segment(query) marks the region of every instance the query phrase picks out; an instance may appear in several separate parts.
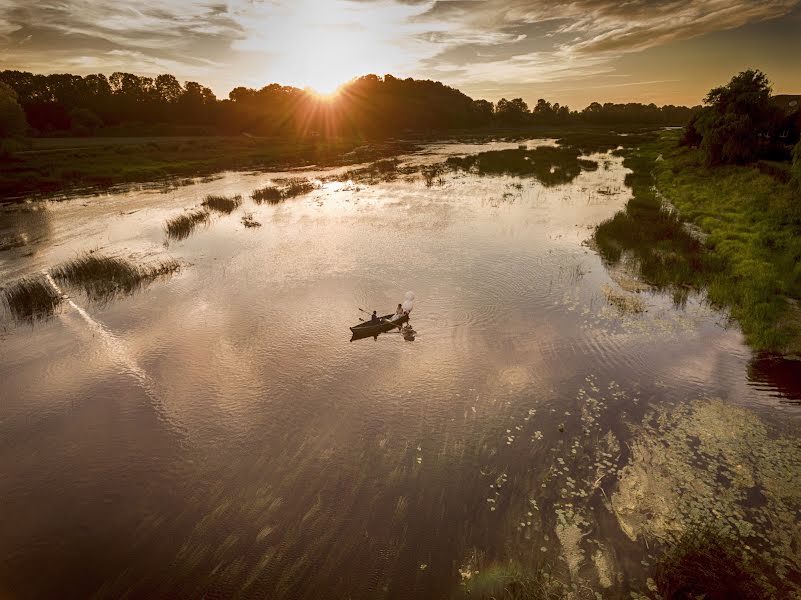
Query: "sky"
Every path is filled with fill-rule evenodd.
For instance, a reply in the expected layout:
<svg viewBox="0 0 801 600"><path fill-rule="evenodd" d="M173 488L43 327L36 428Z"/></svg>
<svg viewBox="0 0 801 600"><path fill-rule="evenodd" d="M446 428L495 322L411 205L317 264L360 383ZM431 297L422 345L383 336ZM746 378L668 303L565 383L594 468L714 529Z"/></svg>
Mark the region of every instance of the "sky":
<svg viewBox="0 0 801 600"><path fill-rule="evenodd" d="M221 98L238 85L256 88L274 82L328 92L355 76L371 73L439 80L477 98L521 97L533 106L539 97L580 109L593 101L630 101L698 105L707 91L746 67L760 68L769 75L776 93L801 93L801 0L571 0L313 0L138 0L130 3L107 0L0 0L0 69L18 69L42 73L65 72L80 74L121 71L153 76L164 72L207 85Z"/></svg>

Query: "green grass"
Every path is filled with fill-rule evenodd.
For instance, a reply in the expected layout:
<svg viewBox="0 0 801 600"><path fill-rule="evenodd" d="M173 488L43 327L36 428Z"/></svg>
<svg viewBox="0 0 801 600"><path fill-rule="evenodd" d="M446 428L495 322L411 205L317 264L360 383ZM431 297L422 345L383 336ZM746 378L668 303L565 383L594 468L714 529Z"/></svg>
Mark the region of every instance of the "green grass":
<svg viewBox="0 0 801 600"><path fill-rule="evenodd" d="M530 150L522 148L484 152L463 157L450 157L445 164L455 170L465 170L481 175L498 175L533 176L544 185L551 186L568 183L574 180L582 170L597 170L597 164L593 161L580 158L582 151L571 146L559 147L541 146Z"/></svg>
<svg viewBox="0 0 801 600"><path fill-rule="evenodd" d="M60 284L82 289L91 301L105 302L120 294L130 294L155 279L174 273L181 267L176 261L170 260L150 265L137 265L123 258L99 255L95 253L87 253L60 265L51 270L51 276Z"/></svg>
<svg viewBox="0 0 801 600"><path fill-rule="evenodd" d="M364 150L365 140L356 138L314 139L255 138L243 136L220 137L80 138L35 139L31 150L18 152L0 162L0 199L21 200L28 195L75 191L88 187L107 187L123 183L163 181L171 178L204 175L224 170L283 169L307 165L329 166L359 162L366 156L378 158L412 150L414 145L404 142L374 143ZM355 148L361 148L360 153L352 153Z"/></svg>
<svg viewBox="0 0 801 600"><path fill-rule="evenodd" d="M0 290L0 295L11 314L17 319L33 321L47 318L52 315L61 302L62 297L43 275L34 275L23 278Z"/></svg>
<svg viewBox="0 0 801 600"><path fill-rule="evenodd" d="M220 213L229 214L242 204L242 195L238 195L230 197L219 195L207 195L201 205L206 208Z"/></svg>
<svg viewBox="0 0 801 600"><path fill-rule="evenodd" d="M678 132L665 132L658 139L644 142L639 148L624 150L625 165L635 171L626 178L635 195L624 210L597 228L595 240L605 259L615 263L626 255L635 257L643 276L648 282L672 291L679 301L689 288L703 289L712 303L726 309L739 323L748 343L756 349L786 354L801 353L801 235L801 202L788 184L754 166L705 167L697 150L677 148ZM694 223L709 236L703 243L686 231L681 221ZM680 211L681 219L663 209L661 200L652 189L654 183L663 196ZM655 160L661 154L664 160Z"/></svg>
<svg viewBox="0 0 801 600"><path fill-rule="evenodd" d="M175 217L168 219L165 224L165 228L168 238L179 241L188 238L196 227L202 224L207 225L210 220L210 215L208 211L203 209L197 209L185 212Z"/></svg>

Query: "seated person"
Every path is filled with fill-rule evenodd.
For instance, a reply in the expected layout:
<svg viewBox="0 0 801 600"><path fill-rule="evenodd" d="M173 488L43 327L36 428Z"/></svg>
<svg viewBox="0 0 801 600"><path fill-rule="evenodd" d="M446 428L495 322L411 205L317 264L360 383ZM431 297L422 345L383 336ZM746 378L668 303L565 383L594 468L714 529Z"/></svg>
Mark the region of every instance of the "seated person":
<svg viewBox="0 0 801 600"><path fill-rule="evenodd" d="M380 322L381 320L378 316L376 311L374 310L371 317L370 322L372 324L376 324Z"/></svg>

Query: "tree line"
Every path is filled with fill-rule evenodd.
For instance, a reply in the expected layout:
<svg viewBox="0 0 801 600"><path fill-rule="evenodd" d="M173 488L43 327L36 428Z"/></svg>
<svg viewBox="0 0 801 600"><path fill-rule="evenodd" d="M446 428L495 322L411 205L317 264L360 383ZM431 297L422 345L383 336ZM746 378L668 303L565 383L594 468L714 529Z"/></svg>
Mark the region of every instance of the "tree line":
<svg viewBox="0 0 801 600"><path fill-rule="evenodd" d="M458 90L436 81L369 75L357 78L344 85L333 100L322 97L311 91L273 83L257 89L236 86L225 99L220 99L207 87L192 81L182 83L173 75L165 74L153 77L117 72L108 77L102 74L81 76L66 74L42 75L7 69L0 73L0 85L7 85L0 102L0 138L13 128L1 124L16 119L10 115L15 98L32 133L44 135L77 135L141 133L181 133L277 135L355 135L366 137L390 136L411 132L571 123L685 126L697 109L680 106L632 103L620 104L594 102L579 112L541 98L532 109L521 98L501 99L496 103L481 99L475 100Z"/></svg>

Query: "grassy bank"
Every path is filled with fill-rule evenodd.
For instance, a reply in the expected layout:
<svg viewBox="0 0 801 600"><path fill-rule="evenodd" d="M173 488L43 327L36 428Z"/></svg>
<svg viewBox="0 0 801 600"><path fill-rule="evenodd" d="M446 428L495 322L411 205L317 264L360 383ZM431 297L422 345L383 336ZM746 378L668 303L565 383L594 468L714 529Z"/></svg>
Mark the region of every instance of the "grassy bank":
<svg viewBox="0 0 801 600"><path fill-rule="evenodd" d="M235 137L163 138L77 138L33 139L31 148L4 159L0 165L0 200L11 200L38 193L57 193L85 187L108 187L117 184L158 181L167 178L204 175L227 169L279 169L310 165L328 166L369 161L412 149L412 144L399 142L368 144L359 139L299 140L239 136Z"/></svg>
<svg viewBox="0 0 801 600"><path fill-rule="evenodd" d="M725 308L739 323L749 344L756 349L785 354L801 355L801 201L783 179L756 166L705 167L698 150L677 147L679 132L665 132L657 139L625 151L626 165L634 171L628 178L635 194L625 210L599 227L596 240L605 258L614 262L626 255L634 255L644 278L655 285L672 290L679 302L688 289L704 289L713 303ZM662 207L662 197L679 210L680 218ZM692 222L704 235L696 235L685 226Z"/></svg>
<svg viewBox="0 0 801 600"><path fill-rule="evenodd" d="M105 188L119 184L142 182L154 183L175 178L201 176L224 170L270 169L275 170L311 165L328 166L353 164L373 161L413 150L416 145L441 139L480 142L496 139L525 139L533 137L565 138L568 143L590 144L591 148L578 147L584 150L604 149L609 142L611 129L636 135L646 128L632 125L618 127L582 125L552 125L509 129L495 128L442 132L409 132L404 141L366 141L360 138L315 138L295 139L275 137L229 136L34 138L30 147L16 152L0 161L0 201L20 199L35 194L53 194L88 188Z"/></svg>

